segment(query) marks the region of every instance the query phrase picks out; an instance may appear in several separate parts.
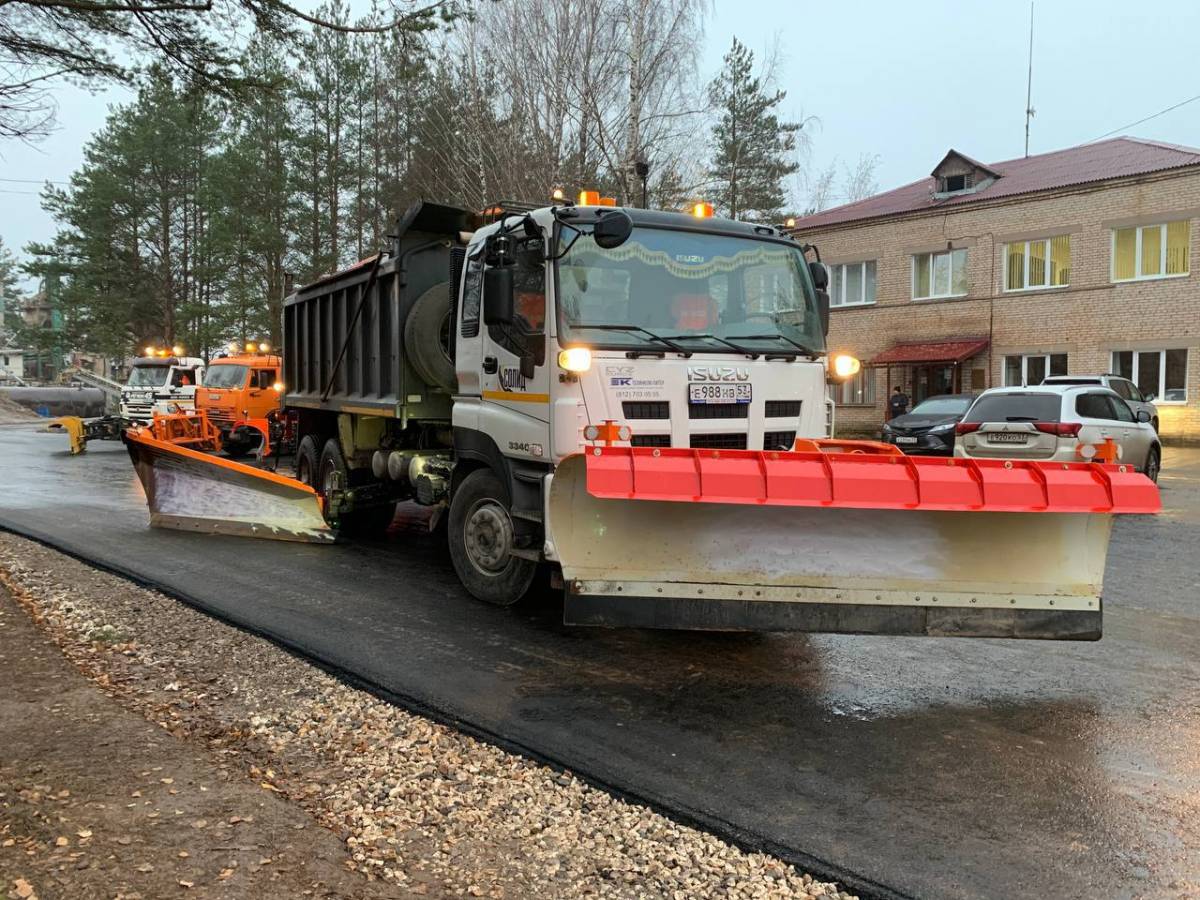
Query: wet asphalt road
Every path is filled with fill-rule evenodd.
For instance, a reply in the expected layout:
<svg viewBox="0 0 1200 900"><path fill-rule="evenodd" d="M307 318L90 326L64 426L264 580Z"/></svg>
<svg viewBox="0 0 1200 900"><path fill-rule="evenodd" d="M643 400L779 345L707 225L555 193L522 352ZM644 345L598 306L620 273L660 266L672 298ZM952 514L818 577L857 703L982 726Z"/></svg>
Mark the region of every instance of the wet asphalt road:
<svg viewBox="0 0 1200 900"><path fill-rule="evenodd" d="M728 635L567 629L558 624L552 599L520 613L483 607L459 589L443 548L411 526L396 528L385 543L311 546L150 530L140 488L121 444L93 444L86 457L69 458L62 437L0 426L0 524L139 576L363 679L402 700L539 754L622 791L822 870L844 875L868 894L921 897L1200 897L1200 450L1167 451L1162 517L1125 517L1116 526L1106 579L1105 638L1093 644L789 635Z"/></svg>

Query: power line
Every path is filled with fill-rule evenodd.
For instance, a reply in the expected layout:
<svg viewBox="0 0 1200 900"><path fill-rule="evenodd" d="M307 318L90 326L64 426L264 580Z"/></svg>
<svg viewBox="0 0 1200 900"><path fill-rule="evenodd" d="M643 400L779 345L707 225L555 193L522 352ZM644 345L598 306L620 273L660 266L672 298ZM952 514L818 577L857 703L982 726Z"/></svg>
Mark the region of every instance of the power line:
<svg viewBox="0 0 1200 900"><path fill-rule="evenodd" d="M32 191L25 191L4 189L0 189L0 193L9 194L17 194L35 196L40 196L40 192Z"/></svg>
<svg viewBox="0 0 1200 900"><path fill-rule="evenodd" d="M0 182L6 182L28 184L42 184L46 183L59 184L69 184L70 182L47 179L21 179L0 177Z"/></svg>
<svg viewBox="0 0 1200 900"><path fill-rule="evenodd" d="M1091 143L1122 132L1126 130L1156 118L1190 103L1200 100L1200 94L1199 94L1175 104L1137 121L1119 127L1087 142Z"/></svg>

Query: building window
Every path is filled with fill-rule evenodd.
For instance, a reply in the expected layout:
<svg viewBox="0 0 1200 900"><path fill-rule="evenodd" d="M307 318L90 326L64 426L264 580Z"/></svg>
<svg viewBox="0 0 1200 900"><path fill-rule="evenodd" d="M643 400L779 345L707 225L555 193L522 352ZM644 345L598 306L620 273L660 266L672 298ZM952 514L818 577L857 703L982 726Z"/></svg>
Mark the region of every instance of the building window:
<svg viewBox="0 0 1200 900"><path fill-rule="evenodd" d="M1158 351L1113 351L1112 356L1112 372L1134 382L1147 400L1162 403L1187 402L1187 375L1188 353L1187 349L1170 349Z"/></svg>
<svg viewBox="0 0 1200 900"><path fill-rule="evenodd" d="M862 262L832 265L828 267L830 274L830 306L835 307L860 305L874 303L876 299L876 262L872 260Z"/></svg>
<svg viewBox="0 0 1200 900"><path fill-rule="evenodd" d="M838 405L875 405L875 374L873 369L863 368L856 375L839 385L834 385L832 394L833 398Z"/></svg>
<svg viewBox="0 0 1200 900"><path fill-rule="evenodd" d="M1111 281L1124 281L1181 276L1189 274L1190 223L1185 220L1165 224L1113 229Z"/></svg>
<svg viewBox="0 0 1200 900"><path fill-rule="evenodd" d="M1064 353L1057 354L1040 354L1008 355L1004 357L1004 386L1026 386L1039 385L1046 376L1068 374L1068 355Z"/></svg>
<svg viewBox="0 0 1200 900"><path fill-rule="evenodd" d="M940 191L943 193L951 193L962 192L973 186L972 185L973 178L968 174L945 175L941 179Z"/></svg>
<svg viewBox="0 0 1200 900"><path fill-rule="evenodd" d="M1070 282L1071 261L1070 256L1070 235L1062 235L1057 237L1010 244L1006 245L1005 291L1015 291L1067 286Z"/></svg>
<svg viewBox="0 0 1200 900"><path fill-rule="evenodd" d="M957 249L945 252L920 254L913 255L913 299L922 299L952 297L966 295L968 291L967 274L967 249Z"/></svg>

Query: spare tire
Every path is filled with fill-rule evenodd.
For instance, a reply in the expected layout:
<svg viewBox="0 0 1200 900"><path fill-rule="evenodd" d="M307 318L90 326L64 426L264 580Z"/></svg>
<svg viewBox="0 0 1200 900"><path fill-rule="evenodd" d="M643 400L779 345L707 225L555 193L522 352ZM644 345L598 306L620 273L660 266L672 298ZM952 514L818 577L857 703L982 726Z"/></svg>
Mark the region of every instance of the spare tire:
<svg viewBox="0 0 1200 900"><path fill-rule="evenodd" d="M448 282L441 282L428 289L416 299L405 322L403 342L407 359L419 376L429 385L438 387L449 393L455 393L457 389L456 369L450 354L450 342L454 339L450 332L451 308Z"/></svg>

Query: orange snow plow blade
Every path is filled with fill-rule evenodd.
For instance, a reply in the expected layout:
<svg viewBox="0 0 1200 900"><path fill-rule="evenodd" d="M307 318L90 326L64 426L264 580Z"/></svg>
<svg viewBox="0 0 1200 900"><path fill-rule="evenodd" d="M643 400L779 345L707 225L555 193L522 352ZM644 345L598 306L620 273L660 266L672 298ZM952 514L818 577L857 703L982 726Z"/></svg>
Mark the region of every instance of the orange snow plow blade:
<svg viewBox="0 0 1200 900"><path fill-rule="evenodd" d="M1101 634L1101 588L1113 513L1155 513L1161 508L1156 486L1126 466L906 457L885 446L830 441L816 443L832 451L773 452L597 447L563 461L553 477L549 516L566 584L565 618L569 623L655 627L1071 639L1098 639Z"/></svg>
<svg viewBox="0 0 1200 900"><path fill-rule="evenodd" d="M177 423L163 428L157 420L148 428L136 427L128 429L123 437L147 498L152 526L184 530L304 542L333 542L334 535L323 518L320 498L310 486L277 474L192 449L186 443L205 443L206 434Z"/></svg>

